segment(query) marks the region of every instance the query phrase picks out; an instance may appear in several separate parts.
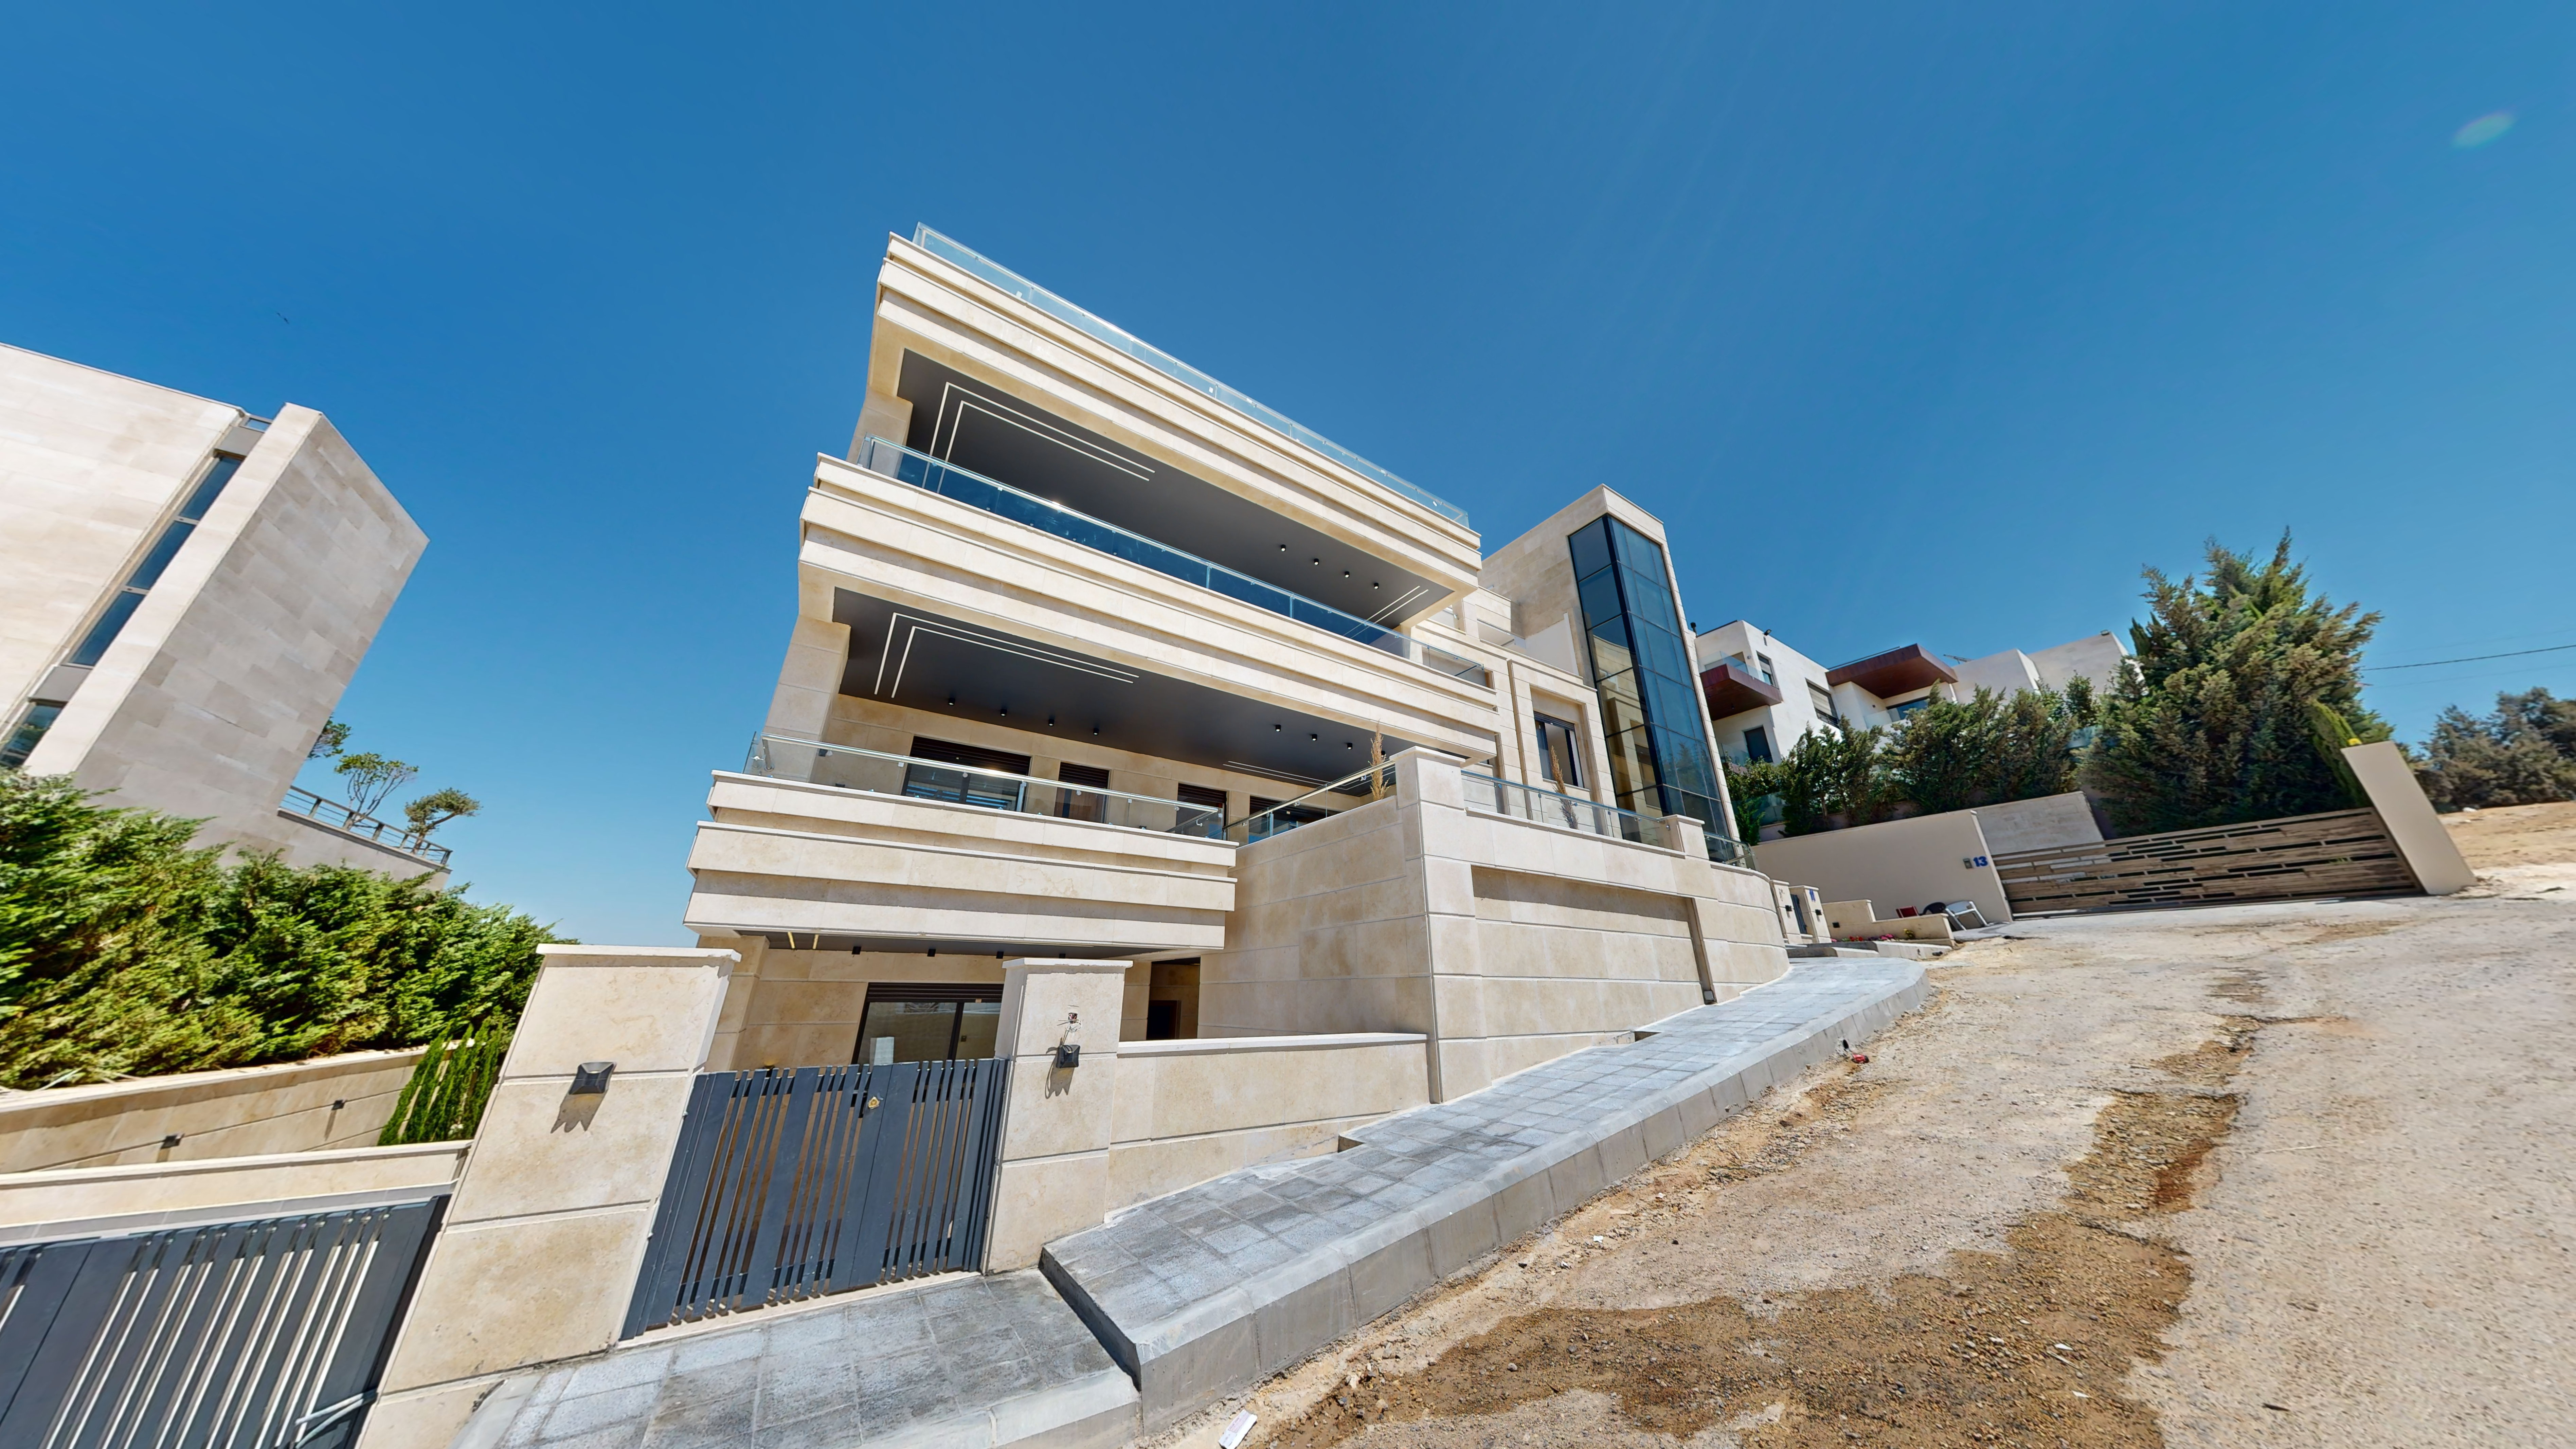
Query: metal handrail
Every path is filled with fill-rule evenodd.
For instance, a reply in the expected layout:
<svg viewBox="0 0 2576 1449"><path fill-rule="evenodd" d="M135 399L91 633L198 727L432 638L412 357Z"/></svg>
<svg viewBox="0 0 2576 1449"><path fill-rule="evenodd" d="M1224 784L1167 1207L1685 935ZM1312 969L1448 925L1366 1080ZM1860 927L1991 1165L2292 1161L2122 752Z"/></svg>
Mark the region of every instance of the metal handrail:
<svg viewBox="0 0 2576 1449"><path fill-rule="evenodd" d="M1163 374L1286 437L1330 458L1462 526L1470 524L1466 511L1367 460L1263 404L1022 277L925 225L918 225L913 243Z"/></svg>
<svg viewBox="0 0 2576 1449"><path fill-rule="evenodd" d="M1143 795L982 768L953 761L934 760L763 732L755 736L746 758L744 772L771 778L800 778L780 773L768 747L780 745L813 750L817 758L836 755L870 759L907 767L953 772L981 780L1008 782L1024 800L1030 786L1061 794L1096 796L1175 813L1175 824L1169 827L1126 826L1107 821L1091 822L1133 829L1153 828L1156 832L1213 837L1222 822L1222 810L1163 797ZM809 781L829 788L862 790L868 793L891 793L866 787Z"/></svg>
<svg viewBox="0 0 2576 1449"><path fill-rule="evenodd" d="M407 827L401 827L299 787L290 786L280 808L287 809L303 802L296 813L445 869L451 860L452 849L420 839Z"/></svg>
<svg viewBox="0 0 2576 1449"><path fill-rule="evenodd" d="M1385 652L1463 679L1464 671L1418 659L1415 642L1398 630L1362 618L986 476L871 434L863 439L853 462L878 476L913 485L1075 543ZM966 496L984 488L1000 496L989 501Z"/></svg>

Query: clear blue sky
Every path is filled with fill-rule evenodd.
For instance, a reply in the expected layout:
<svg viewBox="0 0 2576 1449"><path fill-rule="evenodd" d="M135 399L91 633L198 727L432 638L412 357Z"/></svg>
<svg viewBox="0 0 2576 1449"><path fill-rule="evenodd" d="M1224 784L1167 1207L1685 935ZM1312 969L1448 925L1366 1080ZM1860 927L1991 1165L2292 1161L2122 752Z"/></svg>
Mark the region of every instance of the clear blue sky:
<svg viewBox="0 0 2576 1449"><path fill-rule="evenodd" d="M1466 508L1496 546L1590 485L1608 482L1666 519L1693 618L1749 617L1829 662L1910 640L1968 656L2126 625L2143 563L2189 568L2204 536L2261 547L2288 526L2328 591L2384 612L2381 665L2576 642L2567 557L2576 510L2576 9L2563 4L2231 3L1623 7L587 6L32 6L13 12L0 128L0 340L265 410L290 399L329 412L428 530L433 544L342 707L361 744L415 761L488 805L451 829L463 879L591 941L678 941L685 852L710 768L734 765L762 715L792 614L795 513L814 452L845 449L862 391L867 305L885 234L926 221ZM2537 683L2576 694L2576 652L2381 675L2372 700L2412 739L2441 705ZM2471 147L2459 129L2501 111L2511 128Z"/></svg>

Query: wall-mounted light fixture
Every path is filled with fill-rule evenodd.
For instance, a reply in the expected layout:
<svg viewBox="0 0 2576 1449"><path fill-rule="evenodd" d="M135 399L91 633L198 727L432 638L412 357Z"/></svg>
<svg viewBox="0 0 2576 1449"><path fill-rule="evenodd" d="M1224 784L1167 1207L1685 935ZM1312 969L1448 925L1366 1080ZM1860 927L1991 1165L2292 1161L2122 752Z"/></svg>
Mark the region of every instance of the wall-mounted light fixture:
<svg viewBox="0 0 2576 1449"><path fill-rule="evenodd" d="M613 1061L592 1061L578 1064L569 1090L568 1095L597 1095L606 1093L615 1065Z"/></svg>

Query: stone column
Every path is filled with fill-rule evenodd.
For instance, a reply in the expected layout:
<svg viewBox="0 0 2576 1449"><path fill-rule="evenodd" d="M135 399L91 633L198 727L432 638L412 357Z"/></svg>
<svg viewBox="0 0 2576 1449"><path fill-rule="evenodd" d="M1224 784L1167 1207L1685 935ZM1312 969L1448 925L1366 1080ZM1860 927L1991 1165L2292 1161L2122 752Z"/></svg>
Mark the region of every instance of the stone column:
<svg viewBox="0 0 2576 1449"><path fill-rule="evenodd" d="M2389 741L2344 748L2342 752L2420 887L2428 894L2448 895L2475 883L2475 875L2427 799L2398 747Z"/></svg>
<svg viewBox="0 0 2576 1449"><path fill-rule="evenodd" d="M736 953L727 950L551 945L539 948L544 962L389 1361L381 1392L362 1433L361 1449L444 1449L483 1397L515 1369L609 1348L621 1330L695 1076L712 1042ZM615 1063L605 1093L570 1093L576 1065L601 1061Z"/></svg>
<svg viewBox="0 0 2576 1449"><path fill-rule="evenodd" d="M1103 1222L1109 1199L1109 1163L1122 1009L1129 962L1020 958L1007 961L996 1054L1009 1060L1010 1085L984 1270L996 1272L1034 1266L1046 1242ZM1057 1048L1069 1043L1080 1047L1077 1066L1056 1066Z"/></svg>
<svg viewBox="0 0 2576 1449"><path fill-rule="evenodd" d="M1397 806L1402 815L1406 852L1421 884L1424 915L1422 951L1431 999L1430 1020L1425 1024L1427 1063L1432 1101L1443 1102L1488 1085L1492 1077L1482 1041L1486 1037L1485 986L1479 943L1472 860L1480 853L1469 844L1467 833L1482 827L1467 813L1459 757L1417 746L1394 755Z"/></svg>

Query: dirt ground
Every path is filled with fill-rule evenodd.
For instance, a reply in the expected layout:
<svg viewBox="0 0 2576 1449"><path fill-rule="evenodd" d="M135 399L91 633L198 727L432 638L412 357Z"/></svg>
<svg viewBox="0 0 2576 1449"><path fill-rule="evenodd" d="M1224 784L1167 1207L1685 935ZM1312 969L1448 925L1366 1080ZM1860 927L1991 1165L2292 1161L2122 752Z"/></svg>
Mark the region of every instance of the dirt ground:
<svg viewBox="0 0 2576 1449"><path fill-rule="evenodd" d="M1211 1444L1236 1408L1259 1416L1246 1445L1383 1449L1518 1445L1711 1446L2576 1444L2575 1075L2568 1063L2576 956L2576 804L2449 818L2484 882L2456 898L2236 907L2023 923L1940 964L1936 1003L1868 1044L1869 1062L1824 1065L1544 1232L1306 1365L1162 1436L1165 1444Z"/></svg>

